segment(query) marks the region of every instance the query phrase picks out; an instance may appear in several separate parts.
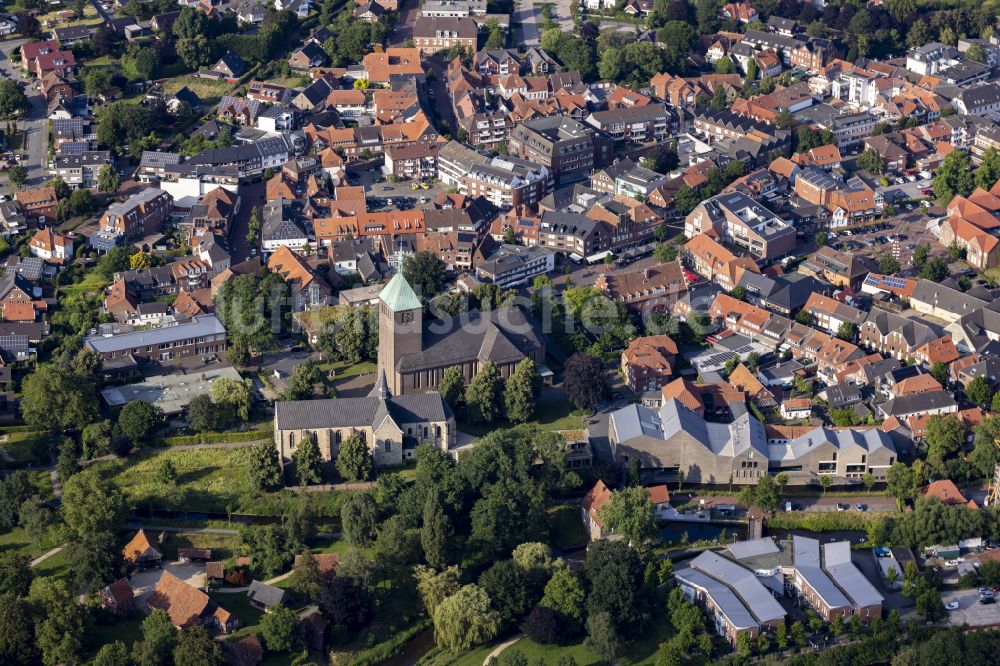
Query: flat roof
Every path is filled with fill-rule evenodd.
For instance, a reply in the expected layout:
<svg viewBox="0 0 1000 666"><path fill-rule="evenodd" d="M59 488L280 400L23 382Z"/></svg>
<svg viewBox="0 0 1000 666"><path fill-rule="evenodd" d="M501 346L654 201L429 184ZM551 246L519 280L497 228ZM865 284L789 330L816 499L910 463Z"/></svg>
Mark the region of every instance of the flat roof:
<svg viewBox="0 0 1000 666"><path fill-rule="evenodd" d="M200 395L210 395L212 383L221 378L240 380L240 374L232 367L227 366L190 374L155 375L147 378L142 382L104 389L101 393L102 397L110 407L119 407L133 401L142 400L159 407L167 415L180 413L190 404L191 400Z"/></svg>
<svg viewBox="0 0 1000 666"><path fill-rule="evenodd" d="M226 331L221 321L214 314L195 316L192 322L111 336L93 336L85 339L85 344L92 350L99 353L107 353L126 350L213 335L224 335Z"/></svg>

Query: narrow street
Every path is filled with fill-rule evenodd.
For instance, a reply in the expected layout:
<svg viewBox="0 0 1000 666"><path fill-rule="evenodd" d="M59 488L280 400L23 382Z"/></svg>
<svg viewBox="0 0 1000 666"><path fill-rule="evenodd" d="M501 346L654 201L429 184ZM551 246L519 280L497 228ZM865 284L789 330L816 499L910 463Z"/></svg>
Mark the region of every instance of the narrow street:
<svg viewBox="0 0 1000 666"><path fill-rule="evenodd" d="M26 187L34 187L42 184L46 178L46 162L48 147L48 129L46 117L46 104L39 90L31 87L31 80L23 76L11 60L10 54L16 48L27 42L28 40L20 38L4 42L0 48L0 71L5 78L9 78L26 83L25 92L31 104L31 109L26 117L18 121L18 128L24 130L25 141L23 166L27 169ZM7 192L11 191L9 183L4 182L2 189Z"/></svg>
<svg viewBox="0 0 1000 666"><path fill-rule="evenodd" d="M517 0L515 8L511 21L512 24L519 24L521 32L520 41L515 35L515 44L522 44L526 47L539 46L539 38L538 21L541 10L534 6L534 0Z"/></svg>
<svg viewBox="0 0 1000 666"><path fill-rule="evenodd" d="M235 264L244 261L250 257L250 251L251 247L246 238L249 227L249 219L255 206L263 206L265 201L266 184L262 181L239 187L240 207L229 230L229 242L231 251L232 263Z"/></svg>

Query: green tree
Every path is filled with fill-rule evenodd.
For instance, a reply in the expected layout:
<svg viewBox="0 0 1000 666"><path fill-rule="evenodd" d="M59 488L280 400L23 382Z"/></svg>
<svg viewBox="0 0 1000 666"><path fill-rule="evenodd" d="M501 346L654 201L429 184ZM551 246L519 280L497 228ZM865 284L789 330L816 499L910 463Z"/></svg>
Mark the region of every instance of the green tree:
<svg viewBox="0 0 1000 666"><path fill-rule="evenodd" d="M15 118L24 114L30 109L30 104L25 93L23 88L13 79L4 79L0 81L0 117L7 119Z"/></svg>
<svg viewBox="0 0 1000 666"><path fill-rule="evenodd" d="M435 610L433 615L435 639L438 645L453 652L461 652L486 642L495 637L500 630L501 620L499 614L492 606L489 598L483 589L476 585L467 585L462 587L454 594L444 599Z"/></svg>
<svg viewBox="0 0 1000 666"><path fill-rule="evenodd" d="M114 641L114 642L103 645L98 651L93 660L93 666L129 666L130 662L128 650L122 641Z"/></svg>
<svg viewBox="0 0 1000 666"><path fill-rule="evenodd" d="M42 619L35 621L36 642L42 654L42 661L45 666L54 666L67 663L78 663L82 655L86 626L84 608L76 603L75 595L66 581L49 577L36 579L31 585L30 601L42 611Z"/></svg>
<svg viewBox="0 0 1000 666"><path fill-rule="evenodd" d="M824 475L819 477L818 481L825 495L828 490L832 484L832 480L828 475Z"/></svg>
<svg viewBox="0 0 1000 666"><path fill-rule="evenodd" d="M196 69L210 61L212 54L212 50L211 45L208 40L204 35L197 35L191 38L181 39L176 42L176 52L186 67L190 69Z"/></svg>
<svg viewBox="0 0 1000 666"><path fill-rule="evenodd" d="M971 193L975 185L971 159L965 151L955 150L945 157L940 167L936 170L933 182L933 190L938 200L943 204L948 204L954 196L966 196Z"/></svg>
<svg viewBox="0 0 1000 666"><path fill-rule="evenodd" d="M53 522L53 513L39 497L35 496L21 504L18 513L18 520L20 525L36 546L40 545Z"/></svg>
<svg viewBox="0 0 1000 666"><path fill-rule="evenodd" d="M298 447L292 456L297 480L299 485L305 486L322 482L322 456L314 436L310 434L304 434Z"/></svg>
<svg viewBox="0 0 1000 666"><path fill-rule="evenodd" d="M283 396L284 400L306 400L312 398L318 386L322 387L323 375L317 363L307 362L295 367L289 380Z"/></svg>
<svg viewBox="0 0 1000 666"><path fill-rule="evenodd" d="M460 573L458 567L451 566L438 571L430 567L419 565L414 568L414 575L417 591L429 616L433 618L437 607L447 598L457 593L460 587L459 582Z"/></svg>
<svg viewBox="0 0 1000 666"><path fill-rule="evenodd" d="M989 383L985 377L978 376L968 382L965 388L966 397L972 402L980 406L990 404L993 395L993 391Z"/></svg>
<svg viewBox="0 0 1000 666"><path fill-rule="evenodd" d="M949 372L948 368L942 361L937 361L930 367L929 374L943 387L947 386L948 382Z"/></svg>
<svg viewBox="0 0 1000 666"><path fill-rule="evenodd" d="M431 299L439 293L444 286L446 267L437 254L427 251L423 251L408 255L403 263L402 275L418 295L425 299Z"/></svg>
<svg viewBox="0 0 1000 666"><path fill-rule="evenodd" d="M883 274L892 275L897 274L901 268L899 261L888 253L883 253L879 260L879 269Z"/></svg>
<svg viewBox="0 0 1000 666"><path fill-rule="evenodd" d="M583 585L578 576L573 570L565 566L558 566L545 587L543 596L540 604L554 610L565 620L569 620L573 629L580 627L583 620L584 605L586 594Z"/></svg>
<svg viewBox="0 0 1000 666"><path fill-rule="evenodd" d="M885 172L885 165L884 160L880 154L872 148L868 148L858 156L856 162L858 167L872 174L881 175Z"/></svg>
<svg viewBox="0 0 1000 666"><path fill-rule="evenodd" d="M296 645L296 633L298 625L298 617L296 613L284 605L278 605L262 616L260 622L262 634L268 651L282 652L291 651Z"/></svg>
<svg viewBox="0 0 1000 666"><path fill-rule="evenodd" d="M33 579L33 573L31 567L31 557L16 552L8 551L0 554L0 595L6 596L10 595L20 598L27 596Z"/></svg>
<svg viewBox="0 0 1000 666"><path fill-rule="evenodd" d="M604 370L599 360L587 354L576 352L568 359L564 367L564 382L568 399L579 409L593 409L603 397L605 386Z"/></svg>
<svg viewBox="0 0 1000 666"><path fill-rule="evenodd" d="M839 327L837 333L837 337L848 342L853 342L857 334L856 326L851 322L845 321Z"/></svg>
<svg viewBox="0 0 1000 666"><path fill-rule="evenodd" d="M340 444L339 450L336 461L337 470L341 477L348 481L364 481L370 478L374 470L374 463L372 455L365 442L358 433L354 433Z"/></svg>
<svg viewBox="0 0 1000 666"><path fill-rule="evenodd" d="M114 483L95 474L77 474L63 484L61 510L63 521L70 534L80 537L88 534L105 533L115 533L119 527L125 512L125 500L123 494Z"/></svg>
<svg viewBox="0 0 1000 666"><path fill-rule="evenodd" d="M530 589L530 581L526 572L512 560L503 560L494 563L479 578L478 585L483 588L490 600L492 606L499 615L503 626L510 627L517 625L527 614L536 601Z"/></svg>
<svg viewBox="0 0 1000 666"><path fill-rule="evenodd" d="M984 152L980 165L975 174L975 182L978 187L988 190L1000 180L1000 152L995 147L991 147Z"/></svg>
<svg viewBox="0 0 1000 666"><path fill-rule="evenodd" d="M137 446L147 441L161 426L163 422L162 410L146 401L142 400L136 400L127 403L122 409L117 420L117 427L120 432L131 440Z"/></svg>
<svg viewBox="0 0 1000 666"><path fill-rule="evenodd" d="M95 387L92 378L79 376L54 364L44 364L25 377L22 383L21 412L26 423L40 429L64 429L72 427L82 427L96 420L99 413Z"/></svg>
<svg viewBox="0 0 1000 666"><path fill-rule="evenodd" d="M7 594L0 596L0 662L7 664L33 664L38 663L38 647L35 640L33 623L35 619L27 600Z"/></svg>
<svg viewBox="0 0 1000 666"><path fill-rule="evenodd" d="M601 519L613 532L621 536L633 547L641 547L647 539L652 538L656 534L655 523L655 509L645 488L637 485L623 490L613 492L609 501L599 511Z"/></svg>
<svg viewBox="0 0 1000 666"><path fill-rule="evenodd" d="M940 282L949 276L948 264L941 257L934 257L925 263L920 271L920 277L933 282Z"/></svg>
<svg viewBox="0 0 1000 666"><path fill-rule="evenodd" d="M624 633L633 632L643 625L649 616L650 608L649 591L645 584L645 565L637 552L622 541L599 541L589 546L584 567L590 587L587 603L588 616L605 612L609 613L617 628Z"/></svg>
<svg viewBox="0 0 1000 666"><path fill-rule="evenodd" d="M586 647L597 655L604 661L608 663L615 663L620 644L616 629L610 613L605 612L588 615L587 622L587 637L585 641Z"/></svg>
<svg viewBox="0 0 1000 666"><path fill-rule="evenodd" d="M378 507L372 492L353 493L344 503L341 512L341 520L344 534L350 544L359 547L369 547L375 540L379 523Z"/></svg>
<svg viewBox="0 0 1000 666"><path fill-rule="evenodd" d="M866 471L862 477L862 482L865 487L866 491L871 492L872 488L873 488L875 483L875 479L871 472Z"/></svg>
<svg viewBox="0 0 1000 666"><path fill-rule="evenodd" d="M899 501L904 502L910 501L914 499L920 491L921 481L913 468L908 465L897 461L892 464L887 472L886 479L886 485L888 493Z"/></svg>
<svg viewBox="0 0 1000 666"><path fill-rule="evenodd" d="M442 381L438 387L438 391L446 403L455 411L460 407L463 400L466 389L464 375L461 368L457 366L450 366L445 371L442 377Z"/></svg>
<svg viewBox="0 0 1000 666"><path fill-rule="evenodd" d="M948 414L946 415L932 415L928 421L926 439L928 446L928 458L941 461L954 456L964 447L966 432L965 426L954 415Z"/></svg>
<svg viewBox="0 0 1000 666"><path fill-rule="evenodd" d="M451 522L445 512L438 492L432 491L427 494L423 510L423 521L421 531L421 543L424 553L425 560L433 567L440 569L444 568L448 561L449 545L453 532Z"/></svg>
<svg viewBox="0 0 1000 666"><path fill-rule="evenodd" d="M249 452L248 471L252 486L258 491L273 491L283 487L282 472L277 450L274 444L268 440L252 446Z"/></svg>
<svg viewBox="0 0 1000 666"><path fill-rule="evenodd" d="M172 485L176 483L178 475L176 467L170 459L164 459L160 464L157 473L157 481L163 485Z"/></svg>
<svg viewBox="0 0 1000 666"><path fill-rule="evenodd" d="M8 177L11 184L15 189L21 189L27 177L27 171L25 167L19 164L11 167L8 171Z"/></svg>
<svg viewBox="0 0 1000 666"><path fill-rule="evenodd" d="M252 386L248 380L239 380L224 377L212 381L211 396L213 403L230 410L235 414L237 418L244 421L249 420L252 400Z"/></svg>
<svg viewBox="0 0 1000 666"><path fill-rule="evenodd" d="M516 365L505 385L504 392L504 401L507 419L513 423L525 423L533 417L538 396L541 386L541 377L533 360L527 357Z"/></svg>
<svg viewBox="0 0 1000 666"><path fill-rule="evenodd" d="M220 642L214 639L205 627L191 627L179 633L172 655L174 666L222 666L229 663Z"/></svg>
<svg viewBox="0 0 1000 666"><path fill-rule="evenodd" d="M121 181L119 171L111 164L105 164L99 170L97 180L98 188L102 191L109 194L115 193L119 189Z"/></svg>
<svg viewBox="0 0 1000 666"><path fill-rule="evenodd" d="M500 417L503 391L503 381L498 367L491 361L487 361L470 383L466 389L465 400L468 416L473 422L487 424L491 424Z"/></svg>

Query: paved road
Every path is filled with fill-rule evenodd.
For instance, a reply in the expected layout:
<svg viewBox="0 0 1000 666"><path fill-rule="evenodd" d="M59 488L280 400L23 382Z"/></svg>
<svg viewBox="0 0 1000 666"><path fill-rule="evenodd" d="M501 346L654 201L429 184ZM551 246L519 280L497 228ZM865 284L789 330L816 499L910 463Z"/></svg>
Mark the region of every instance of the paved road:
<svg viewBox="0 0 1000 666"><path fill-rule="evenodd" d="M229 231L229 242L231 250L232 261L233 265L249 258L251 247L246 238L249 227L249 220L254 206L263 206L265 202L266 183L258 182L243 186L239 188L240 200L240 208Z"/></svg>
<svg viewBox="0 0 1000 666"><path fill-rule="evenodd" d="M388 42L390 46L402 46L408 39L412 39L413 33L413 25L419 14L420 4L419 0L404 0L400 3L399 14L395 30L388 38Z"/></svg>
<svg viewBox="0 0 1000 666"><path fill-rule="evenodd" d="M28 83L25 91L31 104L31 108L26 118L19 121L18 126L25 131L26 144L24 165L27 170L26 188L39 185L46 179L47 171L45 162L47 157L48 143L48 134L46 117L46 104L39 91L30 86L30 79L22 75L19 67L15 67L10 57L11 51L29 41L25 39L17 39L4 42L0 48L0 71L4 77ZM11 191L9 183L4 183L4 189Z"/></svg>
<svg viewBox="0 0 1000 666"><path fill-rule="evenodd" d="M521 33L520 40L515 42L526 47L539 46L539 31L538 24L541 12L540 9L535 7L533 0L517 0L511 23L519 23L521 27Z"/></svg>

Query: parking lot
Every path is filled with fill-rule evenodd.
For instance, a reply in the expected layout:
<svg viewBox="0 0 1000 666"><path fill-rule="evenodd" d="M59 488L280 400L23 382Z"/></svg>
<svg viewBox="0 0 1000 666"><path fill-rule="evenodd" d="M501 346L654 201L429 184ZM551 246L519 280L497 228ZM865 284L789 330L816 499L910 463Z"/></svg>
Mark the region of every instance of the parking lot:
<svg viewBox="0 0 1000 666"><path fill-rule="evenodd" d="M919 245L930 245L932 255L943 253L935 235L927 229L928 219L918 210L909 211L901 210L898 215L887 221L859 230L845 230L829 233L828 244L836 248L852 252L860 256L870 257L877 262L883 254L887 254L898 260L903 270L910 268L913 250Z"/></svg>
<svg viewBox="0 0 1000 666"><path fill-rule="evenodd" d="M381 173L381 168L370 162L364 165L355 167L349 170L348 174L350 185L364 186L369 210L428 208L432 206L439 193L447 192L450 188L437 181L428 184L427 190L420 187L414 191L412 181L391 182Z"/></svg>
<svg viewBox="0 0 1000 666"><path fill-rule="evenodd" d="M996 603L988 604L981 604L978 593L976 589L967 589L963 590L946 591L942 593L942 601L946 606L955 601L960 606L954 610L948 611L948 620L950 624L957 626L965 625L977 627L996 625L1000 625L1000 604Z"/></svg>

